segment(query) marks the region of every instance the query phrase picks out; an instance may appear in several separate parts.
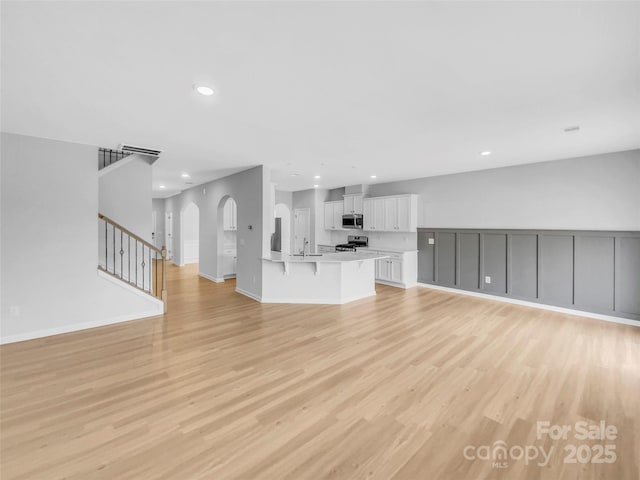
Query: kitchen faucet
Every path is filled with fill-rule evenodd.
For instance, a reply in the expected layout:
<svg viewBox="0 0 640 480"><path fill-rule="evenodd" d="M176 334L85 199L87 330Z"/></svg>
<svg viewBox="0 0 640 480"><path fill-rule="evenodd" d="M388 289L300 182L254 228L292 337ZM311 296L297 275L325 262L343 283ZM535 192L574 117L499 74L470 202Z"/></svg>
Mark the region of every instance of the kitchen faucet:
<svg viewBox="0 0 640 480"><path fill-rule="evenodd" d="M303 248L302 255L304 259L306 252L306 248L308 244L309 246L309 241L308 241L305 236L303 239Z"/></svg>

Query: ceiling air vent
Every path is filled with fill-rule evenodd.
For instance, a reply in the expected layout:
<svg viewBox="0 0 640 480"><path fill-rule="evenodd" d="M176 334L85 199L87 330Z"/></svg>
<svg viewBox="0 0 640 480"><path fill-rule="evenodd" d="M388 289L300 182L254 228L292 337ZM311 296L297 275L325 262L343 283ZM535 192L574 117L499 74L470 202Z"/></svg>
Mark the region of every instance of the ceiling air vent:
<svg viewBox="0 0 640 480"><path fill-rule="evenodd" d="M162 154L162 150L155 149L136 146L131 145L127 144L122 144L119 146L119 150L129 153L133 154L133 153L146 155L158 157Z"/></svg>
<svg viewBox="0 0 640 480"><path fill-rule="evenodd" d="M567 133L576 133L580 130L580 126L578 125L572 125L574 126L569 126L564 128L564 132Z"/></svg>

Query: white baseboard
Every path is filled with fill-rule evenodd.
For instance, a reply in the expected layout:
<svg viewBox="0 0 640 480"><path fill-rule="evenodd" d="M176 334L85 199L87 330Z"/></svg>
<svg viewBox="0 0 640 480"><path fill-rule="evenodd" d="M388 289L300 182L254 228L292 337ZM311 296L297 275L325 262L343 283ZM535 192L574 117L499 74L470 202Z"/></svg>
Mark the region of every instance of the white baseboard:
<svg viewBox="0 0 640 480"><path fill-rule="evenodd" d="M297 304L346 304L358 300L371 297L376 295L375 289L374 292L340 299L331 298L321 299L310 299L288 298L262 298L261 303L274 303Z"/></svg>
<svg viewBox="0 0 640 480"><path fill-rule="evenodd" d="M562 313L601 320L621 324L640 327L640 321L607 315L577 310L521 300L482 293L423 283L417 283L418 286L452 293L481 298L502 302Z"/></svg>
<svg viewBox="0 0 640 480"><path fill-rule="evenodd" d="M259 302L262 302L262 298L259 296L245 290L236 287L235 291L250 298Z"/></svg>
<svg viewBox="0 0 640 480"><path fill-rule="evenodd" d="M163 310L157 311L155 310L142 312L138 314L117 316L112 318L93 321L40 330L26 333L0 337L0 344L6 344L30 340L45 337L57 335L115 324L161 315L163 314Z"/></svg>
<svg viewBox="0 0 640 480"><path fill-rule="evenodd" d="M416 284L418 283L412 284L397 283L379 279L376 279L375 282L378 283L393 287L405 289L412 288L418 285Z"/></svg>
<svg viewBox="0 0 640 480"><path fill-rule="evenodd" d="M199 271L199 276L200 276L208 280L212 281L216 283L220 283L224 282L224 278L216 277L200 272Z"/></svg>

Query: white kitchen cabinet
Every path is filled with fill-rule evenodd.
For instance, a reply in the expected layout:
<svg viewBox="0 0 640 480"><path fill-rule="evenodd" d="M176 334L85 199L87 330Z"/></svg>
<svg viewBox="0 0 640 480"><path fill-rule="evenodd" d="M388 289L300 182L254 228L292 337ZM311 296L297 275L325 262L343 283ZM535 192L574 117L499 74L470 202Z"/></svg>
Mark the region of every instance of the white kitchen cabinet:
<svg viewBox="0 0 640 480"><path fill-rule="evenodd" d="M398 231L407 232L417 230L417 197L406 196L396 197L396 226ZM415 198L416 202L412 202ZM414 222L411 218L415 218Z"/></svg>
<svg viewBox="0 0 640 480"><path fill-rule="evenodd" d="M344 205L342 201L333 201L329 202L324 202L324 224L325 230L341 230L342 228L343 205Z"/></svg>
<svg viewBox="0 0 640 480"><path fill-rule="evenodd" d="M376 271L376 280L380 280L398 284L402 283L403 279L403 259L388 258L386 259L377 260Z"/></svg>
<svg viewBox="0 0 640 480"><path fill-rule="evenodd" d="M224 230L228 230L233 231L237 230L237 206L235 201L231 198L227 200L224 206L223 213L223 222Z"/></svg>
<svg viewBox="0 0 640 480"><path fill-rule="evenodd" d="M369 199L364 199L363 204L363 231L370 231L375 230L374 225L374 203L373 199L367 198Z"/></svg>
<svg viewBox="0 0 640 480"><path fill-rule="evenodd" d="M367 231L385 231L385 200L382 196L381 198L368 198L363 200L363 230Z"/></svg>
<svg viewBox="0 0 640 480"><path fill-rule="evenodd" d="M390 259L389 262L388 281L395 283L402 283L403 279L403 259Z"/></svg>
<svg viewBox="0 0 640 480"><path fill-rule="evenodd" d="M232 277L236 275L237 269L237 252L236 248L227 247L223 249L222 261L223 275L226 277Z"/></svg>
<svg viewBox="0 0 640 480"><path fill-rule="evenodd" d="M350 194L348 195L344 195L344 201L343 210L344 214L363 214L363 201L364 197L363 194Z"/></svg>
<svg viewBox="0 0 640 480"><path fill-rule="evenodd" d="M376 260L375 271L376 282L398 287L403 288L409 288L417 285L417 251L409 251L405 252L368 249L361 249L360 251L388 256L388 258Z"/></svg>
<svg viewBox="0 0 640 480"><path fill-rule="evenodd" d="M363 223L365 231L396 232L413 232L417 231L417 195L400 195L396 196L366 198L363 203L364 208Z"/></svg>

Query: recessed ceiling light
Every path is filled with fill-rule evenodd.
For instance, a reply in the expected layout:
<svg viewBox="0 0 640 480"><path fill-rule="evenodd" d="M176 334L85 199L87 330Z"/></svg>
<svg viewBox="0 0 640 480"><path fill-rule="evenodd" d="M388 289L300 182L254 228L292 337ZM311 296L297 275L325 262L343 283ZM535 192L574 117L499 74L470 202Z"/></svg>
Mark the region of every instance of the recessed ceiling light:
<svg viewBox="0 0 640 480"><path fill-rule="evenodd" d="M377 177L377 175L371 175L371 177L369 178L376 179Z"/></svg>
<svg viewBox="0 0 640 480"><path fill-rule="evenodd" d="M480 152L480 155L483 156L487 156L491 155L491 152L489 151L484 151Z"/></svg>
<svg viewBox="0 0 640 480"><path fill-rule="evenodd" d="M187 173L183 173L181 174L182 178L188 178L191 176Z"/></svg>
<svg viewBox="0 0 640 480"><path fill-rule="evenodd" d="M567 133L575 133L579 131L580 130L580 126L578 125L572 125L574 126L569 126L564 128L564 132Z"/></svg>
<svg viewBox="0 0 640 480"><path fill-rule="evenodd" d="M316 175L315 174L314 179L319 179L322 177L320 175Z"/></svg>
<svg viewBox="0 0 640 480"><path fill-rule="evenodd" d="M204 96L211 96L214 94L214 90L210 87L206 85L200 84L194 84L194 89L199 93Z"/></svg>
<svg viewBox="0 0 640 480"><path fill-rule="evenodd" d="M313 185L314 188L318 188L319 186L320 185L317 184Z"/></svg>
<svg viewBox="0 0 640 480"><path fill-rule="evenodd" d="M166 188L165 185L160 185L159 188L161 189L165 189Z"/></svg>
<svg viewBox="0 0 640 480"><path fill-rule="evenodd" d="M297 177L300 175L296 173L291 173L290 176L293 177Z"/></svg>

